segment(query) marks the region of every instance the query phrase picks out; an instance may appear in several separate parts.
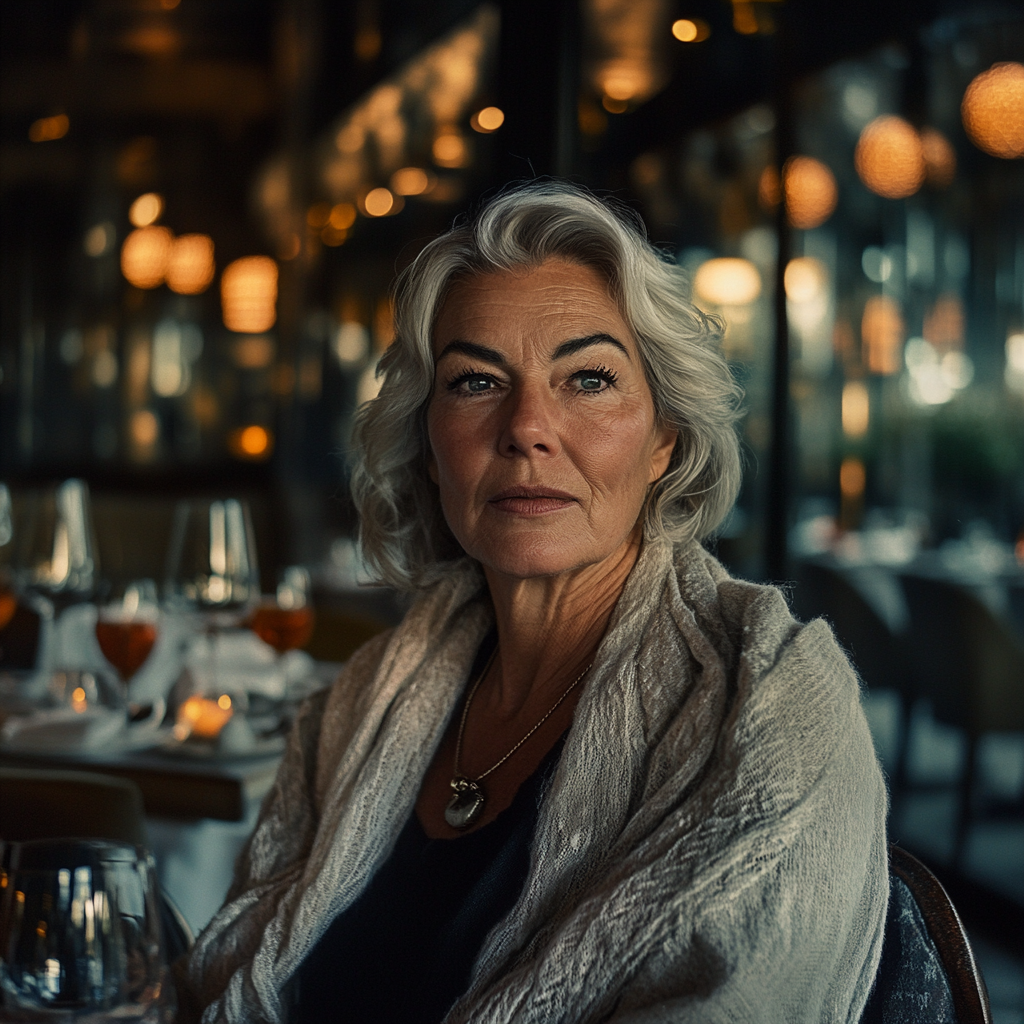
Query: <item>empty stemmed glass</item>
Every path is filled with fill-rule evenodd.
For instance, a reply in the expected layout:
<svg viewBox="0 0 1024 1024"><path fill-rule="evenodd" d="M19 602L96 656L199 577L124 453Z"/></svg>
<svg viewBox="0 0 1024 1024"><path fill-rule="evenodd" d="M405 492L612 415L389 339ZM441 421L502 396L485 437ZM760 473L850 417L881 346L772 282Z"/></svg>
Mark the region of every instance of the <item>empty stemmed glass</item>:
<svg viewBox="0 0 1024 1024"><path fill-rule="evenodd" d="M50 840L0 844L0 1014L2 1021L62 1021L92 1024L115 1019L154 1022L168 1019L173 1009L166 959L161 941L159 907L153 860L145 851L126 844L101 841Z"/></svg>

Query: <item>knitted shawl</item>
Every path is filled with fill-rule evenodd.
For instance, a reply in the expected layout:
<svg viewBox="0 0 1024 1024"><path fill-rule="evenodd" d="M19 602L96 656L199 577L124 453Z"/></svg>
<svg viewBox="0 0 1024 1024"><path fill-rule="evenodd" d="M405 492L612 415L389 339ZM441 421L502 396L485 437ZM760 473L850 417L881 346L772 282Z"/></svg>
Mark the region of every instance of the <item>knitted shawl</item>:
<svg viewBox="0 0 1024 1024"><path fill-rule="evenodd" d="M445 1022L676 1022L858 1022L878 965L888 892L885 834L886 792L859 699L858 680L824 621L797 624L778 590L733 579L697 543L671 547L647 543L621 595L596 657L537 821L527 881L513 909L489 934L476 960L469 989L449 1011ZM352 904L390 852L416 801L423 777L463 691L476 653L494 618L478 565L465 561L418 600L398 627L357 651L332 688L310 699L297 718L277 779L239 861L227 901L198 939L188 966L188 982L205 1023L286 1021L288 980L334 918ZM338 1006L345 1006L344 964L338 964Z"/></svg>

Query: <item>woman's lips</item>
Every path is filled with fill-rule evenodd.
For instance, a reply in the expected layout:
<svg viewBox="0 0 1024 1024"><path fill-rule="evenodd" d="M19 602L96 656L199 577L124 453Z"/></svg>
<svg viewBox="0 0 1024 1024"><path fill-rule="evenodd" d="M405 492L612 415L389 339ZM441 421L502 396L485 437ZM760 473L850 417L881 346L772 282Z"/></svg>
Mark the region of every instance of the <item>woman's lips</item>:
<svg viewBox="0 0 1024 1024"><path fill-rule="evenodd" d="M563 509L575 503L576 499L571 495L555 490L540 488L525 487L507 489L491 497L487 503L503 511L520 515L535 516Z"/></svg>

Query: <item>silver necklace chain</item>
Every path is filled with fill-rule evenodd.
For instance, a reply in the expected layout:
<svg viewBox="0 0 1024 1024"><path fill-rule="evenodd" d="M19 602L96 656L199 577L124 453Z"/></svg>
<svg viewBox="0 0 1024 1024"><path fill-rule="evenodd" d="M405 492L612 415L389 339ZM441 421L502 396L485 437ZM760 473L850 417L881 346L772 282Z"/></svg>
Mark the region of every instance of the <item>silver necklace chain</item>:
<svg viewBox="0 0 1024 1024"><path fill-rule="evenodd" d="M592 661L575 679L547 712L500 760L470 782L478 783L507 761L545 722L557 709L587 674L592 666ZM454 774L456 778L462 777L459 768L464 731L470 706L478 688L493 664L498 648L496 646L483 670L476 680L466 699L460 722L455 757Z"/></svg>

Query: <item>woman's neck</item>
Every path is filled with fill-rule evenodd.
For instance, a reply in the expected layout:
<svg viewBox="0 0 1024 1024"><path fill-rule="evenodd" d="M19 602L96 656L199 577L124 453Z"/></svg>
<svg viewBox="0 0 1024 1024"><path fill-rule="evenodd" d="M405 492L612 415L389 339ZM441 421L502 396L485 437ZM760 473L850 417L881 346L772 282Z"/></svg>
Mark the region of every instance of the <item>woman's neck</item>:
<svg viewBox="0 0 1024 1024"><path fill-rule="evenodd" d="M640 553L640 533L631 536L616 553L599 563L553 577L517 579L484 569L495 611L498 640L496 663L490 675L496 682L482 698L490 705L493 714L512 718L530 699L550 692L553 699L590 664L629 574Z"/></svg>

